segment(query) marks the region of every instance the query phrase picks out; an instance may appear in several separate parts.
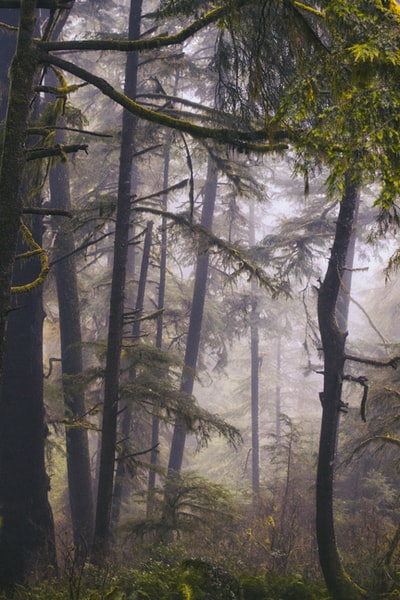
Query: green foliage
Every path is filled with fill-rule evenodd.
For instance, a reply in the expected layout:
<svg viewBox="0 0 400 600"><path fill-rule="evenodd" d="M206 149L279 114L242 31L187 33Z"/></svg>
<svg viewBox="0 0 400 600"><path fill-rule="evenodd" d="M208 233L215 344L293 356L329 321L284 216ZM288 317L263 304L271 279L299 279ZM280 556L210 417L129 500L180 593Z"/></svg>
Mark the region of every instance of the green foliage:
<svg viewBox="0 0 400 600"><path fill-rule="evenodd" d="M97 571L89 569L76 596L70 596L71 589L65 580L52 579L30 588L21 585L12 596L0 596L0 600L329 600L326 590L320 584L309 581L299 575L283 579L270 575L266 577L258 576L240 575L238 578L215 565L199 559L189 559L174 567L157 566L153 563L151 568L140 570L127 570L119 569L112 577L108 571ZM387 597L397 598L396 593Z"/></svg>
<svg viewBox="0 0 400 600"><path fill-rule="evenodd" d="M187 597L190 600L240 600L240 590L238 581L231 575L219 567L202 560L196 559L189 559L182 564L183 571L182 578L182 585L187 592L191 591Z"/></svg>
<svg viewBox="0 0 400 600"><path fill-rule="evenodd" d="M310 581L300 575L296 575L283 579L277 579L268 583L268 593L270 598L275 600L327 600L331 598L328 594L325 587L320 584Z"/></svg>

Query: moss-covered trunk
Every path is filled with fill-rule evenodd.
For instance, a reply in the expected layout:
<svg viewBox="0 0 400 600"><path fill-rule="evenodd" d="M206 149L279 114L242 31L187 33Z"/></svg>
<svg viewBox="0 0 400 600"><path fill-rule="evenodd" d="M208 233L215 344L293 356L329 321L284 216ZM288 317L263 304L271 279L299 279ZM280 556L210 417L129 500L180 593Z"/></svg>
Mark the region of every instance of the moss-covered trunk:
<svg viewBox="0 0 400 600"><path fill-rule="evenodd" d="M25 141L31 106L33 83L37 65L36 56L32 41L35 25L35 18L36 0L21 0L20 21L17 43L17 47L10 71L10 83L7 114L4 129L4 138L0 153L0 304L0 373L2 368L4 341L7 317L9 307L12 272L16 250L19 222L22 212L23 201L20 191L25 163Z"/></svg>

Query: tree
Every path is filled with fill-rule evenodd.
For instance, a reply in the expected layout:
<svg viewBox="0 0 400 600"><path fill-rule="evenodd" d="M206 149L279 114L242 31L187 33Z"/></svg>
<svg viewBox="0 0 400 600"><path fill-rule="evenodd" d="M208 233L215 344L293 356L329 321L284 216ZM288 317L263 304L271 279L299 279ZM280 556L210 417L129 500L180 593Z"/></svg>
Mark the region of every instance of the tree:
<svg viewBox="0 0 400 600"><path fill-rule="evenodd" d="M56 241L55 272L59 312L62 370L62 383L64 399L66 426L66 443L68 478L68 486L74 543L78 556L85 559L92 540L94 515L91 473L87 431L82 422L86 413L84 391L76 380L83 372L82 339L80 320L80 307L76 269L75 245L71 226L64 217L53 216L52 226L57 233ZM61 162L51 167L49 179L52 203L52 207L69 212L71 211L70 185L68 165ZM65 136L61 133L58 138L60 143L65 143Z"/></svg>
<svg viewBox="0 0 400 600"><path fill-rule="evenodd" d="M93 550L94 556L98 559L104 558L110 539L110 531L115 462L119 389L120 358L122 345L125 284L131 215L131 176L134 147L134 138L137 122L136 117L124 110L123 117L117 207L116 226L114 244L113 269L109 319L103 412L101 450ZM135 97L138 72L138 56L136 52L128 55L126 66L125 93L130 97ZM129 39L139 39L142 0L132 0L129 15Z"/></svg>
<svg viewBox="0 0 400 600"><path fill-rule="evenodd" d="M5 124L4 143L0 156L0 221L2 229L2 255L0 335L0 413L1 417L0 472L2 483L0 490L1 516L0 555L0 588L8 589L56 563L53 519L48 499L50 484L45 468L45 441L47 436L43 400L42 328L43 316L41 287L47 268L47 260L41 245L43 227L41 216L32 216L28 226L20 221L26 196L36 200L24 179L25 137L31 102L33 80L36 66L31 44L35 26L35 3L26 2L21 8L20 24L16 53L11 66L7 116ZM20 255L19 267L15 267L12 275L19 231L18 251ZM10 308L8 327L4 343L5 323ZM38 183L38 169L34 169L34 182ZM17 165L19 171L11 173ZM12 288L15 294L10 299Z"/></svg>
<svg viewBox="0 0 400 600"><path fill-rule="evenodd" d="M197 260L189 327L186 344L184 364L184 371L182 376L181 391L190 396L193 392L194 380L200 341L202 321L206 291L209 255L207 250L200 246ZM186 433L186 429L183 416L178 413L175 423L169 458L168 471L171 477L180 472L182 465ZM209 159L204 194L204 200L201 218L201 226L211 231L217 185L217 173L211 159Z"/></svg>

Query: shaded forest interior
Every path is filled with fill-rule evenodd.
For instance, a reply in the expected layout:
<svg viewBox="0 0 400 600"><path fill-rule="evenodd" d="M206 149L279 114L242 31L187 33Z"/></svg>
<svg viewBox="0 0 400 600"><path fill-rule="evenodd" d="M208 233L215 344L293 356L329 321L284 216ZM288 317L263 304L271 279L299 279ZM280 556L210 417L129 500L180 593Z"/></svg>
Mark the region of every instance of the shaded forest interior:
<svg viewBox="0 0 400 600"><path fill-rule="evenodd" d="M0 561L0 599L139 600L346 600L400 598L399 409L400 386L398 245L400 174L400 10L396 2L332 0L320 2L169 0L0 0Z"/></svg>

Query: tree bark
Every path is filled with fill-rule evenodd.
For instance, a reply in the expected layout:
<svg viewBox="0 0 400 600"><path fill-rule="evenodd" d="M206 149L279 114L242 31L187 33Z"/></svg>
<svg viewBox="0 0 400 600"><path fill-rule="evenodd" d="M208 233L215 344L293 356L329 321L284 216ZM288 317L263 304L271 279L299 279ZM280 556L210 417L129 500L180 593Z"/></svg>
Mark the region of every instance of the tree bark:
<svg viewBox="0 0 400 600"><path fill-rule="evenodd" d="M131 173L134 150L133 144L137 121L135 116L125 110L123 114L116 223L109 320L102 427L102 436L93 549L93 558L99 562L103 560L111 535L110 526L114 478L119 388L120 357L123 334L123 319L126 270L131 214ZM124 93L127 97L134 98L136 94L138 65L138 53L134 52L128 55L126 64ZM129 39L139 39L142 0L131 0L129 23Z"/></svg>
<svg viewBox="0 0 400 600"><path fill-rule="evenodd" d="M44 449L47 432L44 420L42 368L42 331L43 313L40 287L26 295L13 298L13 311L9 313L12 276L23 205L22 185L25 163L25 141L31 109L32 93L37 63L35 50L32 43L36 18L36 1L23 0L21 6L16 50L10 70L10 82L2 148L0 154L0 369L5 374L1 381L0 406L0 516L1 520L0 539L0 589L8 590L34 573L40 576L39 570L55 564L55 550L53 521L48 499L49 481L44 464ZM15 269L14 282L18 282L20 275L24 284L37 274L36 260L32 260ZM37 217L31 221L31 230L38 242L41 238L41 219ZM7 332L6 351L4 356L4 341L8 316L10 320Z"/></svg>
<svg viewBox="0 0 400 600"><path fill-rule="evenodd" d="M84 392L74 379L83 372L82 341L80 319L80 308L76 270L75 247L73 236L69 222L64 217L53 217L52 222L57 233L56 244L56 257L60 259L56 263L54 268L57 291L61 345L63 395L67 424L65 432L67 457L68 488L74 543L78 557L84 560L92 541L94 517L94 511L88 438L87 431L79 424L86 413ZM68 165L59 161L50 171L50 184L52 207L71 212L70 187ZM64 134L59 132L58 143L63 143Z"/></svg>
<svg viewBox="0 0 400 600"><path fill-rule="evenodd" d="M338 302L351 238L353 231L358 203L359 189L358 182L353 174L347 173L345 192L341 202L336 228L335 237L326 274L318 295L318 318L324 357L324 387L321 396L322 414L317 475L316 504L316 528L320 562L328 590L336 600L353 600L361 597L361 592L348 576L342 565L336 544L333 508L333 493L334 473L340 412L342 408L342 384L344 371L346 331L340 328L338 322Z"/></svg>
<svg viewBox="0 0 400 600"><path fill-rule="evenodd" d="M3 375L0 393L0 495L1 517L0 542L0 589L12 588L15 584L27 581L31 576L38 577L48 574L47 568L56 566L53 518L48 499L50 481L45 469L45 442L48 430L45 421L43 394L42 328L44 315L42 305L42 286L26 294L13 296L8 322L5 346ZM14 270L13 284L21 285L34 279L40 270L40 262L37 258L19 261ZM41 243L42 224L40 216L31 220L30 227L36 242ZM20 244L21 251L26 250L25 244Z"/></svg>
<svg viewBox="0 0 400 600"><path fill-rule="evenodd" d="M180 390L190 395L193 391L197 361L199 351L203 314L206 294L209 258L209 254L207 250L202 249L197 258L194 286L190 319L184 362L184 371L181 382ZM186 438L186 429L183 417L178 413L175 422L170 452L168 468L168 479L181 472ZM201 220L201 225L208 229L212 228L213 217L217 187L217 172L210 158L209 160Z"/></svg>
<svg viewBox="0 0 400 600"><path fill-rule="evenodd" d="M9 80L8 72L15 50L17 37L15 32L0 27L0 122L4 121L6 114L8 96ZM0 22L13 26L17 26L19 15L17 10L0 9Z"/></svg>
<svg viewBox="0 0 400 600"><path fill-rule="evenodd" d="M2 369L4 341L10 298L12 271L15 256L23 202L20 191L25 163L25 141L31 108L32 92L37 64L36 53L32 42L35 26L35 14L36 4L35 0L22 0L16 52L11 65L7 115L5 123L3 143L0 152L0 285L0 374Z"/></svg>

